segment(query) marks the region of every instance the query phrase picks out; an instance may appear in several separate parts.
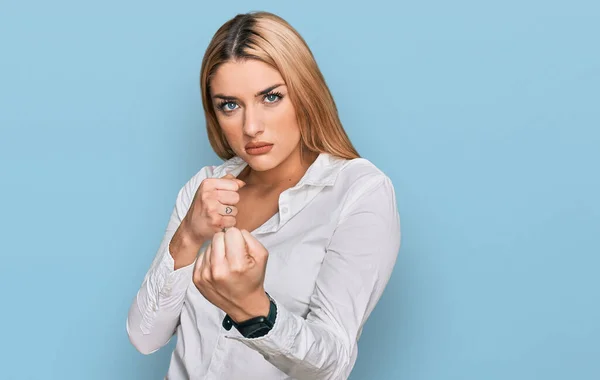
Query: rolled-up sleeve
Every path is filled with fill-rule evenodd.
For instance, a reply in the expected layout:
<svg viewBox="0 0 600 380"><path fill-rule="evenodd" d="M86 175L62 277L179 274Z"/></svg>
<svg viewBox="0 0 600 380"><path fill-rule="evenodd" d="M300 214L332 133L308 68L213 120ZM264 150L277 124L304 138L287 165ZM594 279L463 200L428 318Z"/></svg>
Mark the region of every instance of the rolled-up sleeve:
<svg viewBox="0 0 600 380"><path fill-rule="evenodd" d="M311 300L309 312L305 318L290 312L278 303L278 312L274 327L266 336L250 339L239 336L230 336L259 352L275 366L293 378L302 379L342 379L348 376L352 365L358 339L364 324L380 298L389 280L400 249L400 222L393 185L388 177L382 174L360 185L361 189L347 199L338 224L328 245Z"/></svg>
<svg viewBox="0 0 600 380"><path fill-rule="evenodd" d="M180 189L164 235L154 259L130 307L127 320L126 327L129 338L138 351L144 354L153 353L168 343L176 329L183 306L186 291L192 279L194 264L174 270L174 260L169 250L169 244L172 238L186 214L200 182L207 176L209 167L205 167Z"/></svg>

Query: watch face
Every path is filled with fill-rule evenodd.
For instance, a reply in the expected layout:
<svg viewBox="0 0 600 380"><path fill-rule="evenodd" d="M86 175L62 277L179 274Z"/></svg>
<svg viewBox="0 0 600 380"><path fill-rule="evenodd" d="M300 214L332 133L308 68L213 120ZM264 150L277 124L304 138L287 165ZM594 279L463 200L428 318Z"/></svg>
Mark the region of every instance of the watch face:
<svg viewBox="0 0 600 380"><path fill-rule="evenodd" d="M231 319L228 314L225 316L222 323L223 327L228 331L234 326L245 338L256 338L267 334L273 327L276 319L277 309L275 302L267 293L270 300L270 307L268 315L256 317L240 323L237 323Z"/></svg>
<svg viewBox="0 0 600 380"><path fill-rule="evenodd" d="M222 324L223 328L227 331L231 330L232 326L233 326L233 322L231 318L230 318L227 314L223 320Z"/></svg>

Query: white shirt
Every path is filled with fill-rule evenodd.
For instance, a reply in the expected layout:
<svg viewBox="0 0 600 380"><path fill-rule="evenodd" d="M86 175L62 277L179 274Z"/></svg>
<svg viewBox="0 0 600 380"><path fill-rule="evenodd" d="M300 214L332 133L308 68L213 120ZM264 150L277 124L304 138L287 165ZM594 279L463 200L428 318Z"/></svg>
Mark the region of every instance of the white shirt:
<svg viewBox="0 0 600 380"><path fill-rule="evenodd" d="M275 301L278 310L274 327L266 336L252 339L244 338L234 327L228 332L221 326L225 313L205 299L192 282L193 264L174 271L174 261L168 250L169 242L187 211L202 180L208 177L220 178L228 173L238 175L248 163L236 156L219 166L205 166L180 190L163 239L155 258L131 306L127 321L127 331L132 344L143 354L153 353L166 344L175 333L178 338L167 375L168 380L201 379L237 380L306 379L347 379L357 358L357 342L365 322L377 303L389 279L400 248L400 223L393 186L390 179L365 158L347 160L321 153L297 185L281 193L279 200L279 212L251 233L269 252L264 285L265 289Z"/></svg>

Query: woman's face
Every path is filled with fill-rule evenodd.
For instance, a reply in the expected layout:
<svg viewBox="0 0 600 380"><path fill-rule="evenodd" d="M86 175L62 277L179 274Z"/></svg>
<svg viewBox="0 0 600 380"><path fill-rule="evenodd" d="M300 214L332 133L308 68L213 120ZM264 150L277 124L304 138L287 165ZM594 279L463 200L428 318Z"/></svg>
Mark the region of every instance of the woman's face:
<svg viewBox="0 0 600 380"><path fill-rule="evenodd" d="M300 131L297 121L295 110L288 96L288 90L279 72L261 61L249 59L237 62L227 62L218 68L211 82L211 96L219 124L229 144L235 153L250 165L252 169L259 171L271 170L279 165L299 149Z"/></svg>

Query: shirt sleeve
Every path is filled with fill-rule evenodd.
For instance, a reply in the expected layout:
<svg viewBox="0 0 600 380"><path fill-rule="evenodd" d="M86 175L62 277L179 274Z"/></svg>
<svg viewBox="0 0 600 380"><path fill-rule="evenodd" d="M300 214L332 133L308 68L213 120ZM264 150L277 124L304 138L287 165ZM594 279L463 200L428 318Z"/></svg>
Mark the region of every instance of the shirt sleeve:
<svg viewBox="0 0 600 380"><path fill-rule="evenodd" d="M179 192L164 235L154 259L130 307L126 325L128 335L131 342L140 353L151 354L167 344L175 332L183 306L186 290L192 279L194 264L174 270L174 260L169 250L169 244L190 206L197 189L204 178L208 176L209 167L205 167L184 185Z"/></svg>
<svg viewBox="0 0 600 380"><path fill-rule="evenodd" d="M348 200L328 247L317 280L306 319L292 313L276 302L278 313L272 330L265 336L253 339L236 336L231 337L258 351L272 364L295 379L338 379L347 377L355 360L356 346L364 324L380 298L388 282L397 258L400 246L400 222L393 186L390 179L383 174L368 183L357 195Z"/></svg>

